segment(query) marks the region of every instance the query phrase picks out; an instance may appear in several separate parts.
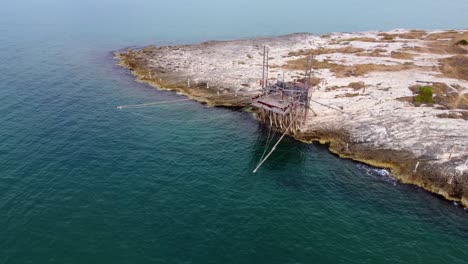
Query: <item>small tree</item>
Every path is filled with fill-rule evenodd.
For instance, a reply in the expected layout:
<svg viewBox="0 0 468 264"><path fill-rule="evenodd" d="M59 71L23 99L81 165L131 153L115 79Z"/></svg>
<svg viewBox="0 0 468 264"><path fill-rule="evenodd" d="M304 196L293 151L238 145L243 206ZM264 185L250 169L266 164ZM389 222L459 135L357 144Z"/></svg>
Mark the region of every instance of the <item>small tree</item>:
<svg viewBox="0 0 468 264"><path fill-rule="evenodd" d="M416 103L420 104L424 103L428 103L430 104L434 103L433 96L433 92L432 87L426 86L422 86L424 87L420 87L419 93L415 98Z"/></svg>
<svg viewBox="0 0 468 264"><path fill-rule="evenodd" d="M461 40L455 43L457 45L467 46L468 45L468 41L464 39Z"/></svg>

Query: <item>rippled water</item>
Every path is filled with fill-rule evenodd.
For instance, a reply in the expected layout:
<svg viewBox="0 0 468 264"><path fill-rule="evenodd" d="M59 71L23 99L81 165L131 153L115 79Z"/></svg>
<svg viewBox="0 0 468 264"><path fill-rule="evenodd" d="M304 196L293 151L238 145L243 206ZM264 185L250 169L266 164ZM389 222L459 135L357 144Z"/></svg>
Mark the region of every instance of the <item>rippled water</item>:
<svg viewBox="0 0 468 264"><path fill-rule="evenodd" d="M111 51L134 45L139 46L152 43L173 43L307 31L317 32L386 29L396 27L449 28L466 26L467 1L440 1L404 3L397 1L374 8L389 16L403 12L405 6L413 7L414 17L402 15L397 19L377 15L362 7L372 1L350 1L336 11L346 23L329 18L338 1L321 4L297 1L298 8L284 2L268 5L269 13L283 13L284 23L266 21L261 7L266 1L253 3L241 1L224 4L212 1L167 3L144 1L48 1L20 1L4 3L0 12L0 263L345 263L465 263L468 258L468 214L462 208L415 187L398 184L388 172L334 157L324 146L302 144L287 137L257 174L251 173L263 151L268 131L254 120L249 113L209 107L193 102L138 109L117 110L117 105L180 99L184 97L170 92L162 92L135 82L128 72L116 66ZM308 12L316 14L308 24L295 18ZM351 16L350 8L356 12L365 12L365 16ZM431 13L430 19L420 20L424 13ZM318 6L325 11L319 14L312 11Z"/></svg>

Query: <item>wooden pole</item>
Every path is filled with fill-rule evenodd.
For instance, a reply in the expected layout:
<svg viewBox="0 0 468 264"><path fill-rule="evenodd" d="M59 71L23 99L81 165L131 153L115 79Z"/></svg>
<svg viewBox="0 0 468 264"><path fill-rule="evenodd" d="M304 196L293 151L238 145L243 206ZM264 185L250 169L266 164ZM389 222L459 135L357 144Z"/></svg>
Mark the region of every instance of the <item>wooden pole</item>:
<svg viewBox="0 0 468 264"><path fill-rule="evenodd" d="M282 73L282 85L283 89L281 93L282 99L283 101L284 99L284 91L285 87L284 76L284 70Z"/></svg>
<svg viewBox="0 0 468 264"><path fill-rule="evenodd" d="M268 78L269 68L269 57L268 59L269 54L269 50L267 47L266 52L266 84L268 87L269 76Z"/></svg>
<svg viewBox="0 0 468 264"><path fill-rule="evenodd" d="M306 100L304 109L305 109L303 124L305 125L307 121L307 116L309 108L309 83L311 68L310 70L312 57L310 55L308 58L307 65L306 74L305 78L308 80L305 80L306 96Z"/></svg>
<svg viewBox="0 0 468 264"><path fill-rule="evenodd" d="M262 89L265 90L264 87L265 89L265 62L266 50L266 46L264 45L263 59L262 66Z"/></svg>

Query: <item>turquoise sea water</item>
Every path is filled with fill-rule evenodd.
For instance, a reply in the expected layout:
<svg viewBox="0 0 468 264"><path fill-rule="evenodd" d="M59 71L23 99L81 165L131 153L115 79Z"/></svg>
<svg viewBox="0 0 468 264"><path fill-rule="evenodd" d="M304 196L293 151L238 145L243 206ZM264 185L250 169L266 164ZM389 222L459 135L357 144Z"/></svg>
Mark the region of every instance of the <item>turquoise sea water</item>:
<svg viewBox="0 0 468 264"><path fill-rule="evenodd" d="M466 0L444 1L393 1L386 3L365 0L343 1L191 1L164 2L144 0L132 1L12 1L1 4L0 16L0 263L437 263L466 263L468 258L468 213L462 208L415 187L397 183L387 172L335 157L324 146L302 144L287 137L257 174L251 173L263 151L268 132L247 113L204 106L195 102L119 111L117 105L180 99L184 97L171 92L163 92L135 82L128 72L116 66L111 52L125 47L152 44L190 43L204 40L273 35L304 31L315 33L401 28L462 28L467 26L468 4Z"/></svg>

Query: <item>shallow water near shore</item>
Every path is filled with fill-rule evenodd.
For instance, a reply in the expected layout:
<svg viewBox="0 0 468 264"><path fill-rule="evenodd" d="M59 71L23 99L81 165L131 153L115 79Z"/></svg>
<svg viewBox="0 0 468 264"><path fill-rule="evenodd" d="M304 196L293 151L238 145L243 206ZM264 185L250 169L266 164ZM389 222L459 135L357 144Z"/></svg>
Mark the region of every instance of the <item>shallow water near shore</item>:
<svg viewBox="0 0 468 264"><path fill-rule="evenodd" d="M326 11L306 24L294 18L305 14L303 9L289 6L283 22L265 22L261 2L248 6L246 0L229 5L215 2L164 4L141 0L130 3L122 1L80 2L48 0L40 3L7 3L0 12L0 138L0 263L341 263L465 263L468 258L468 213L462 208L414 186L400 184L386 171L336 157L324 145L304 144L287 137L256 175L251 173L264 151L268 129L258 124L249 113L205 106L193 101L136 109L116 109L117 105L184 99L176 93L158 90L137 82L127 71L117 66L111 52L129 46L187 43L205 40L283 34L299 31L322 33L333 31L354 31L402 27L419 28L462 28L468 6L463 0L449 3L414 1L411 5L420 6L414 17L432 14L426 19L405 18L389 20L370 13L359 17L345 15L351 11L360 12L366 1L345 5L344 18L354 23L344 23L325 18ZM404 9L401 2L397 1L380 8L389 16ZM285 9L285 3L268 6L269 12L275 13ZM297 4L311 10L318 7L298 0ZM324 10L332 10L335 3L319 5Z"/></svg>

